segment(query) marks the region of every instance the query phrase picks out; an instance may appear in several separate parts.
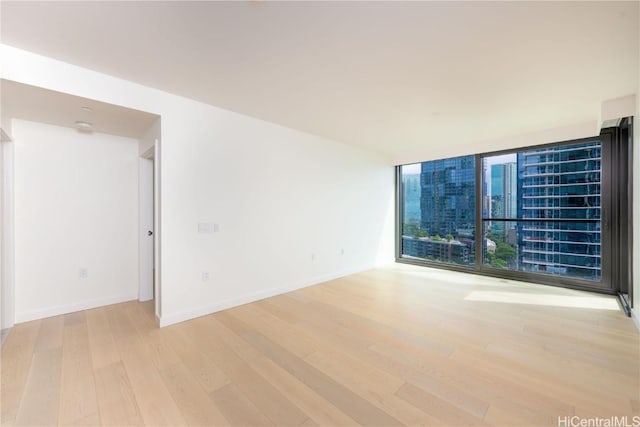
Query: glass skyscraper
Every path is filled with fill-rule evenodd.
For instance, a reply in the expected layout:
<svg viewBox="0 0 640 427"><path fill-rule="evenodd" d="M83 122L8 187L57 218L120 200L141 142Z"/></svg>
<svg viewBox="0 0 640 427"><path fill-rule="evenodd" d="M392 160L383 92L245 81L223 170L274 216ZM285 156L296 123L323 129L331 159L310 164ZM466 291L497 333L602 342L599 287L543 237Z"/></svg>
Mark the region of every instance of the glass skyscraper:
<svg viewBox="0 0 640 427"><path fill-rule="evenodd" d="M518 262L520 270L548 273L597 280L601 278L601 261L600 257L601 243L600 205L601 175L601 143L591 143L518 152L518 217L524 219L543 219L544 221L521 221L518 225Z"/></svg>
<svg viewBox="0 0 640 427"><path fill-rule="evenodd" d="M475 263L475 156L466 156L451 159L430 161L419 164L419 171L412 165L402 168L403 200L403 216L401 250L402 256L455 264L468 265Z"/></svg>
<svg viewBox="0 0 640 427"><path fill-rule="evenodd" d="M420 184L420 174L403 174L402 179L404 195L403 218L404 223L414 223L419 224L421 219L420 202L420 195L421 191Z"/></svg>
<svg viewBox="0 0 640 427"><path fill-rule="evenodd" d="M425 162L421 164L421 226L428 234L444 236L449 234L455 236L472 237L475 229L475 156L464 156L448 159Z"/></svg>
<svg viewBox="0 0 640 427"><path fill-rule="evenodd" d="M517 212L517 186L518 178L516 161L502 164L495 164L491 166L491 216L495 218L516 218Z"/></svg>

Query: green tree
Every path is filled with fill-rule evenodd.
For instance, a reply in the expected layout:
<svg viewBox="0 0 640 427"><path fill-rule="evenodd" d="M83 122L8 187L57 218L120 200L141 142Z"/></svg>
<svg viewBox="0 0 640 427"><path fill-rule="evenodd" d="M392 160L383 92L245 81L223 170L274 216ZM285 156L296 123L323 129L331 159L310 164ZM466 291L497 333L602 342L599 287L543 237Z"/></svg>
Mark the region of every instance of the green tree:
<svg viewBox="0 0 640 427"><path fill-rule="evenodd" d="M413 223L407 223L403 224L403 235L415 237L415 238L426 237L427 233L423 230L417 225Z"/></svg>
<svg viewBox="0 0 640 427"><path fill-rule="evenodd" d="M507 261L501 259L495 258L491 264L493 267L502 268L507 268L508 264L507 265Z"/></svg>
<svg viewBox="0 0 640 427"><path fill-rule="evenodd" d="M514 258L516 254L516 252L514 248L507 244L502 242L497 242L496 257L500 259L507 260Z"/></svg>

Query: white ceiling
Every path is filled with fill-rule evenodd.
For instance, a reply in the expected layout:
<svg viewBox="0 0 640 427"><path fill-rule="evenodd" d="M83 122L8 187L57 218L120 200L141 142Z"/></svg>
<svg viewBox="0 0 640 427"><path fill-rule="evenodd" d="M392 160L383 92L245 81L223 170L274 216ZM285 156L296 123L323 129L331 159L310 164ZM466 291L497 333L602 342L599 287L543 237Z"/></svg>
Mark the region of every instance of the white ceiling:
<svg viewBox="0 0 640 427"><path fill-rule="evenodd" d="M435 144L462 144L598 119L601 101L635 93L638 89L638 2L255 2L1 2L1 35L3 43L297 129L392 154L411 152Z"/></svg>
<svg viewBox="0 0 640 427"><path fill-rule="evenodd" d="M144 112L58 92L36 87L2 79L0 81L2 118L16 118L60 126L76 128L76 121L83 121L93 124L92 131L139 139L159 116ZM88 107L91 111L86 111L83 107Z"/></svg>

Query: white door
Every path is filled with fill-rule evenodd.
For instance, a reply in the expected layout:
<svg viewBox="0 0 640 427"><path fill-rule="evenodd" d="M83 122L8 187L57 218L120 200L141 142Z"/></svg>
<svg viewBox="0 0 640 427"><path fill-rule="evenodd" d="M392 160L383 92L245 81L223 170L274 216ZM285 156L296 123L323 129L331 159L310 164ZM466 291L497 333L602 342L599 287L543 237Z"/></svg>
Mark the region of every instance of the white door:
<svg viewBox="0 0 640 427"><path fill-rule="evenodd" d="M153 159L139 158L139 196L140 208L139 239L139 301L147 301L154 298L154 188L154 164Z"/></svg>
<svg viewBox="0 0 640 427"><path fill-rule="evenodd" d="M0 142L0 330L6 333L14 324L14 304L15 300L14 279L14 163L14 142L2 131Z"/></svg>

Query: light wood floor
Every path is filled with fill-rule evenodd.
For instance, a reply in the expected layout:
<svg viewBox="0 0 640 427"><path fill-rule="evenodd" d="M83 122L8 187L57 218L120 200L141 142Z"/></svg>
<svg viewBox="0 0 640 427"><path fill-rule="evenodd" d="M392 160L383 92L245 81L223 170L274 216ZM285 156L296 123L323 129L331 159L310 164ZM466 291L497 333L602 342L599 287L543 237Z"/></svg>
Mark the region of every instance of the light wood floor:
<svg viewBox="0 0 640 427"><path fill-rule="evenodd" d="M131 302L15 325L2 348L1 425L184 425L291 426L384 425L557 425L558 416L603 417L640 415L640 341L633 322L622 314L611 297L412 267L401 266L362 273L158 330L153 322L152 304Z"/></svg>

